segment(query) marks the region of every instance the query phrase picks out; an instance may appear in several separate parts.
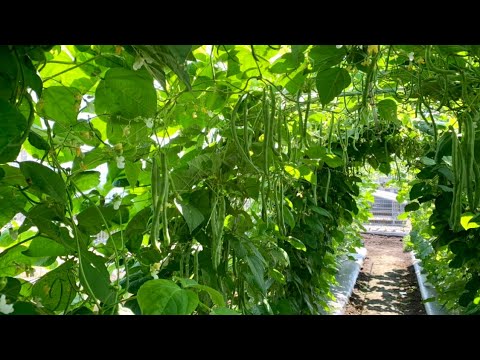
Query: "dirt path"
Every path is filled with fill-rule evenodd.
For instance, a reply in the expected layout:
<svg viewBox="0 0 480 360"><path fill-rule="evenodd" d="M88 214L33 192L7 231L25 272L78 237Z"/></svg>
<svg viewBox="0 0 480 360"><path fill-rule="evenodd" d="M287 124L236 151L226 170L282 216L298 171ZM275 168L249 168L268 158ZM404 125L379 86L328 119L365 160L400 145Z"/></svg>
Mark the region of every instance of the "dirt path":
<svg viewBox="0 0 480 360"><path fill-rule="evenodd" d="M425 313L411 259L410 254L403 252L403 243L401 237L364 234L364 240L368 253L358 278L352 295L345 311L345 315L424 315Z"/></svg>

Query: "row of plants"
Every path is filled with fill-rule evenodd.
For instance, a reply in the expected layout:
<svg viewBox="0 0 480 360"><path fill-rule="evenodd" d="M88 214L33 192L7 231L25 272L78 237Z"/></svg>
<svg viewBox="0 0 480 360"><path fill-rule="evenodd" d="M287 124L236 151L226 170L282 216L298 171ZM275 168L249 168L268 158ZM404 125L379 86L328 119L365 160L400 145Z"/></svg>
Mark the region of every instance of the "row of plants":
<svg viewBox="0 0 480 360"><path fill-rule="evenodd" d="M430 145L421 159L415 179L410 184L409 197L411 202L406 210L416 210L410 215L413 225L408 244L414 249L438 295L436 300L452 313L475 314L480 313L480 249L478 241L480 222L479 210L480 192L479 150L480 142L478 103L479 63L478 46L441 46L438 54L433 54L432 49L427 47L426 59L430 58L431 64L424 72L419 73L417 89L421 94L419 104L427 110L423 113L430 119L431 125L426 131L430 140Z"/></svg>
<svg viewBox="0 0 480 360"><path fill-rule="evenodd" d="M362 169L368 166L385 174L400 170L400 161L412 168L422 168L421 158L442 129L439 122L415 118L415 104L431 98L447 107L435 86L450 91L451 85L433 71L442 65L442 47L357 45L333 46L302 45L282 46L256 45L180 46L126 45L24 46L0 46L0 227L0 312L16 314L285 314L316 314L327 311L339 258L361 244L359 232L368 215L368 204L360 192ZM42 268L43 275L33 281L28 279ZM438 82L418 77L433 73Z"/></svg>

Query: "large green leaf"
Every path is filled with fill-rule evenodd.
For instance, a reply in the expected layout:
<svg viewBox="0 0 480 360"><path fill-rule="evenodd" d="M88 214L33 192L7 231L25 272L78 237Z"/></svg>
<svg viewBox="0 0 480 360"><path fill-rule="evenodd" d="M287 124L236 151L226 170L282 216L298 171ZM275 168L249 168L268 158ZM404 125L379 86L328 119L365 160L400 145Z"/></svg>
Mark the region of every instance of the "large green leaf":
<svg viewBox="0 0 480 360"><path fill-rule="evenodd" d="M129 183L132 188L136 187L136 184L139 177L141 170L141 166L142 168L140 161L135 162L129 161L127 161L125 165L125 174Z"/></svg>
<svg viewBox="0 0 480 360"><path fill-rule="evenodd" d="M40 150L47 150L51 149L49 144L43 137L39 135L36 131L30 130L28 136L28 140L31 145Z"/></svg>
<svg viewBox="0 0 480 360"><path fill-rule="evenodd" d="M26 198L17 190L15 188L0 186L0 228L6 224L14 217L16 213L20 212L24 207L26 203Z"/></svg>
<svg viewBox="0 0 480 360"><path fill-rule="evenodd" d="M264 278L265 268L262 259L256 256L252 255L247 255L245 259L246 259L249 268L253 277L253 282L263 294L266 292L266 287Z"/></svg>
<svg viewBox="0 0 480 360"><path fill-rule="evenodd" d="M140 249L141 244L143 239L143 235L146 230L148 222L152 214L151 207L145 207L136 214L130 221L127 226L125 230L125 238L127 239L126 246L129 251L134 252Z"/></svg>
<svg viewBox="0 0 480 360"><path fill-rule="evenodd" d="M21 172L19 168L8 165L0 165L0 169L4 172L4 176L0 178L0 184L5 185L19 186L23 187L27 186L27 184L24 177Z"/></svg>
<svg viewBox="0 0 480 360"><path fill-rule="evenodd" d="M102 210L102 213L106 213L105 219L111 219L112 222L120 225L127 224L129 220L130 214L127 206L120 206L119 210L114 210L113 205L107 207Z"/></svg>
<svg viewBox="0 0 480 360"><path fill-rule="evenodd" d="M194 288L198 290L207 292L209 294L212 301L215 305L221 307L225 306L225 301L223 295L218 291L208 286L199 284L194 280L192 279L179 278L180 281L183 288Z"/></svg>
<svg viewBox="0 0 480 360"><path fill-rule="evenodd" d="M96 90L95 97L95 112L104 119L107 114L112 122L122 124L127 124L138 117L145 118L154 118L157 106L156 91L154 87L152 78L146 71L135 71L117 67L107 71L104 78L99 84Z"/></svg>
<svg viewBox="0 0 480 360"><path fill-rule="evenodd" d="M465 258L461 255L457 255L448 263L449 268L458 269L462 267L465 261Z"/></svg>
<svg viewBox="0 0 480 360"><path fill-rule="evenodd" d="M193 291L183 289L170 280L159 279L147 281L143 284L138 291L137 295L137 299L143 315L189 315L195 310L199 302L198 297Z"/></svg>
<svg viewBox="0 0 480 360"><path fill-rule="evenodd" d="M386 175L389 175L391 171L390 161L385 161L385 162L381 162L378 167L378 170L382 173Z"/></svg>
<svg viewBox="0 0 480 360"><path fill-rule="evenodd" d="M393 122L397 120L397 104L394 100L390 99L386 99L381 101L377 104L378 113L384 120Z"/></svg>
<svg viewBox="0 0 480 360"><path fill-rule="evenodd" d="M41 236L33 239L30 244L28 249L22 253L25 255L31 257L37 257L62 256L67 255L72 253L72 251L67 249L63 246L56 242L48 238L42 237Z"/></svg>
<svg viewBox="0 0 480 360"><path fill-rule="evenodd" d="M420 205L418 202L412 202L408 204L407 204L404 209L405 212L415 211L419 209Z"/></svg>
<svg viewBox="0 0 480 360"><path fill-rule="evenodd" d="M438 173L442 174L443 176L451 182L453 183L454 181L454 175L451 169L450 169L446 167L442 167L438 168Z"/></svg>
<svg viewBox="0 0 480 360"><path fill-rule="evenodd" d="M62 221L64 218L64 214L65 210L63 206L57 203L54 204L40 203L31 208L27 214L27 219L31 221L38 228L40 232L57 241L61 242L63 238L61 230L59 226L54 222L58 221ZM69 231L65 228L61 228L64 230Z"/></svg>
<svg viewBox="0 0 480 360"><path fill-rule="evenodd" d="M73 163L72 170L75 172L81 170L93 169L94 168L109 160L111 156L107 156L106 149L102 147L99 147L85 153L83 159L79 157L76 157Z"/></svg>
<svg viewBox="0 0 480 360"><path fill-rule="evenodd" d="M312 145L314 146L310 146L305 152L307 156L311 159L321 159L325 157L327 150L325 147L318 145Z"/></svg>
<svg viewBox="0 0 480 360"><path fill-rule="evenodd" d="M20 301L15 302L14 312L10 314L13 315L40 315L39 309L32 303L30 302Z"/></svg>
<svg viewBox="0 0 480 360"><path fill-rule="evenodd" d="M42 91L42 81L38 75L36 70L32 63L31 59L34 52L30 51L27 57L24 46L20 45L9 45L11 46L0 45L0 62L2 65L0 71L0 98L7 100L11 100L13 96L17 96L20 92L29 88L35 91L40 98ZM36 59L39 61L45 60L42 49L38 49L42 60Z"/></svg>
<svg viewBox="0 0 480 360"><path fill-rule="evenodd" d="M413 185L409 194L411 202L412 201L420 197L430 193L432 191L432 187L428 184L424 182L420 182Z"/></svg>
<svg viewBox="0 0 480 360"><path fill-rule="evenodd" d="M10 302L14 302L17 298L17 297L21 290L22 284L18 279L11 277L4 277L0 278L0 293L6 296L6 297L9 301Z"/></svg>
<svg viewBox="0 0 480 360"><path fill-rule="evenodd" d="M290 75L291 79L285 83L285 89L291 94L295 94L302 88L306 78L305 70L303 66L302 66L296 69L295 72ZM289 76L284 79L289 80Z"/></svg>
<svg viewBox="0 0 480 360"><path fill-rule="evenodd" d="M224 307L216 307L218 308L214 308L211 312L210 315L242 315L242 314L232 309L231 309Z"/></svg>
<svg viewBox="0 0 480 360"><path fill-rule="evenodd" d="M72 301L76 294L74 286L76 281L73 268L75 264L73 260L69 260L57 268L51 271L38 280L32 288L32 296L39 297L41 302L44 307L52 311L64 311Z"/></svg>
<svg viewBox="0 0 480 360"><path fill-rule="evenodd" d="M291 236L287 236L289 237L285 237L285 240L291 244L295 249L300 250L306 252L306 246L298 239Z"/></svg>
<svg viewBox="0 0 480 360"><path fill-rule="evenodd" d="M138 259L141 264L150 265L158 263L162 260L162 255L158 249L151 247L141 247L137 253L137 255Z"/></svg>
<svg viewBox="0 0 480 360"><path fill-rule="evenodd" d="M295 226L295 220L292 213L286 205L283 205L284 219L285 223L291 227L293 229Z"/></svg>
<svg viewBox="0 0 480 360"><path fill-rule="evenodd" d="M321 215L330 219L333 219L333 217L331 213L325 209L321 207L315 206L311 206L311 210Z"/></svg>
<svg viewBox="0 0 480 360"><path fill-rule="evenodd" d="M100 181L100 172L96 171L83 171L72 176L71 180L76 186L76 187L82 191L85 191L95 187L99 185Z"/></svg>
<svg viewBox="0 0 480 360"><path fill-rule="evenodd" d="M10 99L14 91L16 85L15 83L17 78L18 70L18 63L14 56L13 51L9 47L5 45L0 45L0 62L2 65L0 69L0 100L3 99L7 101Z"/></svg>
<svg viewBox="0 0 480 360"><path fill-rule="evenodd" d="M313 64L313 71L321 71L329 68L341 62L345 55L345 49L343 48L338 49L335 45L316 45L318 46L313 46L309 52L309 56L312 60Z"/></svg>
<svg viewBox="0 0 480 360"><path fill-rule="evenodd" d="M0 277L5 276L9 276L13 277L21 273L27 269L25 268L32 265L34 261L33 259L22 254L22 252L26 250L26 247L21 245L11 249L5 250L0 254Z"/></svg>
<svg viewBox="0 0 480 360"><path fill-rule="evenodd" d="M10 231L2 231L0 234L0 247L4 248L8 247L16 241L15 239L12 239Z"/></svg>
<svg viewBox="0 0 480 360"><path fill-rule="evenodd" d="M84 95L97 81L101 70L90 61L95 55L84 52L78 52L75 54L76 58L76 63L72 62L71 56L64 51L58 51L52 59L52 52L48 53L49 60L54 60L54 62L47 62L40 72L41 77L44 81L46 86L52 86L60 84L69 87L73 87L80 90Z"/></svg>
<svg viewBox="0 0 480 360"><path fill-rule="evenodd" d="M300 52L295 53L287 53L283 55L278 59L275 62L270 68L270 72L275 73L279 73L283 74L287 72L290 72L294 70L303 62L304 58L304 54Z"/></svg>
<svg viewBox="0 0 480 360"><path fill-rule="evenodd" d="M187 87L188 90L191 90L191 86L188 72L185 69L185 62L191 53L192 49L192 45L137 45L133 47L143 56L150 58L151 62L146 61L145 66L151 73L161 84L165 84L165 73L162 68L166 66L172 70Z"/></svg>
<svg viewBox="0 0 480 360"><path fill-rule="evenodd" d="M337 67L328 69L318 72L316 79L316 85L318 92L320 101L322 105L326 105L332 101L336 97L341 94L342 90L349 86L351 82L351 77L347 70Z"/></svg>
<svg viewBox="0 0 480 360"><path fill-rule="evenodd" d="M108 211L104 208L99 207L94 204L76 215L77 220L79 229L80 229L86 233L93 235L99 233L104 227L108 225L108 221L113 217L113 211Z"/></svg>
<svg viewBox="0 0 480 360"><path fill-rule="evenodd" d="M212 301L216 306L225 306L225 301L223 295L218 291L208 286L198 284L193 286L193 288L207 292L209 294Z"/></svg>
<svg viewBox="0 0 480 360"><path fill-rule="evenodd" d="M140 143L150 142L149 134L150 130L143 121L139 122L133 122L128 125L128 132L125 132L126 125L115 122L108 122L106 130L106 135L108 139L111 144L123 143L127 143L137 147Z"/></svg>
<svg viewBox="0 0 480 360"><path fill-rule="evenodd" d="M226 93L226 89L218 86L207 90L210 91L206 94L205 101L205 106L211 111L219 110L224 108L227 98ZM191 119L191 117L187 116L186 118L187 120ZM183 122L184 125L187 122Z"/></svg>
<svg viewBox="0 0 480 360"><path fill-rule="evenodd" d="M23 65L22 67L24 84L25 88L29 88L33 90L39 98L42 96L43 88L43 84L42 80L38 74L36 69L29 58L25 55L23 58ZM41 52L43 56L43 51L41 51Z"/></svg>
<svg viewBox="0 0 480 360"><path fill-rule="evenodd" d="M110 286L110 276L104 262L105 260L103 257L95 255L89 252L83 252L84 260L82 262L80 268L80 281L82 285L89 293L93 293L95 297L105 303L112 303L114 299L114 293Z"/></svg>
<svg viewBox="0 0 480 360"><path fill-rule="evenodd" d="M28 183L30 183L32 188L37 190L50 196L54 199L61 203L66 203L67 195L64 181L61 176L49 168L36 162L30 161L24 161L20 163L20 169Z"/></svg>
<svg viewBox="0 0 480 360"><path fill-rule="evenodd" d="M329 167L335 168L343 165L343 159L334 154L330 153L327 154L325 154L322 158Z"/></svg>
<svg viewBox="0 0 480 360"><path fill-rule="evenodd" d="M192 49L192 45L165 45L161 46L165 49L168 49L178 62L185 62L191 55ZM193 59L195 58L191 59L189 60L195 60Z"/></svg>
<svg viewBox="0 0 480 360"><path fill-rule="evenodd" d="M14 161L17 157L21 148L22 137L27 128L27 120L19 111L5 100L0 98L0 163L4 163Z"/></svg>
<svg viewBox="0 0 480 360"><path fill-rule="evenodd" d="M473 291L478 291L476 290L480 289L480 277L478 274L474 274L470 280L465 284L465 289Z"/></svg>
<svg viewBox="0 0 480 360"><path fill-rule="evenodd" d="M204 217L202 213L195 207L183 201L175 199L174 201L176 206L178 210L182 215L187 223L188 226L191 233L204 221Z"/></svg>
<svg viewBox="0 0 480 360"><path fill-rule="evenodd" d="M60 140L60 138L80 144L84 143L84 144L95 147L99 145L101 141L97 138L102 138L102 134L99 129L96 128L92 125L93 121L88 122L84 120L78 120L74 127L70 124L61 122L55 122L53 129L53 133L55 134L55 138ZM101 123L103 126L104 124L102 121Z"/></svg>
<svg viewBox="0 0 480 360"><path fill-rule="evenodd" d="M82 96L79 90L75 88L62 86L52 86L47 88L43 92L42 97L37 104L36 108L40 116L48 120L52 120L67 125L75 125L77 122L77 117L82 98Z"/></svg>

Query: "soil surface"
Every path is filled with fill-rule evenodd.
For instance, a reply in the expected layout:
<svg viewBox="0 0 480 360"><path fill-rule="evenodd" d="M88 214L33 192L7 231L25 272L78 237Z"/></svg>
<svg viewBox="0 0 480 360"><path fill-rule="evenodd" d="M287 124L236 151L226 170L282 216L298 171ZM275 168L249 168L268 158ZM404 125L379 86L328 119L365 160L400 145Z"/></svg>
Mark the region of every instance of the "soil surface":
<svg viewBox="0 0 480 360"><path fill-rule="evenodd" d="M426 314L422 301L410 253L403 251L402 237L365 234L363 236L367 254L348 305L345 311L345 315L422 315Z"/></svg>

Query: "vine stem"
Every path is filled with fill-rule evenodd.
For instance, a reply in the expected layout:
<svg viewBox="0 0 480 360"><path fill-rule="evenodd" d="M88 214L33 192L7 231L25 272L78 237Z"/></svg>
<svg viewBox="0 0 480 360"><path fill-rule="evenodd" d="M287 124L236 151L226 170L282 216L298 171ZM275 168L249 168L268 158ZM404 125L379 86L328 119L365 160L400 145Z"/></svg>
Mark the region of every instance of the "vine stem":
<svg viewBox="0 0 480 360"><path fill-rule="evenodd" d="M97 55L81 63L64 70L58 73L44 79L43 78L43 83L47 82L47 81L51 80L56 77L74 69L84 65L103 56L104 55Z"/></svg>

